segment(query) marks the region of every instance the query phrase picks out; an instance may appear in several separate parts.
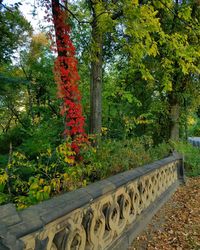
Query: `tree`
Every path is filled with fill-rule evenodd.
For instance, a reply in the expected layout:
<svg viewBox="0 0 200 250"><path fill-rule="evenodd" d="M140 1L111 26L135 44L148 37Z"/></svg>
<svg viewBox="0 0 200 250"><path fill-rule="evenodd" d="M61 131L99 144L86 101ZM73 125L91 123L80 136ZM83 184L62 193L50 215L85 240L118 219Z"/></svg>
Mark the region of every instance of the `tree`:
<svg viewBox="0 0 200 250"><path fill-rule="evenodd" d="M34 116L40 117L45 105L50 107L53 113L56 114L56 109L53 103L55 99L55 94L50 93L54 91L54 87L53 72L52 73L54 57L50 50L50 45L46 35L43 33L39 33L32 36L31 39L30 46L21 52L20 61L19 67L21 68L23 75L27 80L27 85L26 85L28 97L28 113L34 121Z"/></svg>
<svg viewBox="0 0 200 250"><path fill-rule="evenodd" d="M18 8L18 6L8 7L4 6L1 0L0 7L0 63L6 63L11 61L11 57L18 47L24 45L24 43L30 35L32 31L32 28L30 24L23 16L20 12Z"/></svg>
<svg viewBox="0 0 200 250"><path fill-rule="evenodd" d="M90 106L90 133L100 135L101 131L102 123L102 77L103 57L102 53L103 47L103 36L102 31L100 27L100 23L98 23L98 14L99 16L98 7L100 1L90 1L92 12L93 21L92 22L92 40L94 51L91 58L91 74L90 101L91 99Z"/></svg>
<svg viewBox="0 0 200 250"><path fill-rule="evenodd" d="M65 130L64 132L68 139L70 139L69 145L70 145L73 152L72 153L69 158L69 163L71 159L72 164L74 159L73 153L75 153L78 160L81 144L86 140L86 136L84 130L84 118L82 112L81 99L81 95L79 91L78 86L79 77L77 69L77 61L75 58L75 48L72 43L70 37L70 25L66 21L69 14L63 9L64 7L59 2L59 0L52 0L51 7L52 5L53 23L54 23L56 44L58 56L55 65L55 73L56 81L58 85L59 96L63 101L61 112L65 118Z"/></svg>
<svg viewBox="0 0 200 250"><path fill-rule="evenodd" d="M192 16L194 6L196 6L196 2L190 1L186 2L182 0L181 4L179 1L174 2L172 1L169 3L156 3L155 8L159 10L160 14L159 14L162 31L158 43L159 56L156 57L160 62L158 69L159 73L157 76L159 76L158 81L163 82L168 105L168 111L169 115L168 124L169 138L173 140L178 140L180 135L181 117L184 111L186 102L188 103L199 95L199 91L195 91L197 93L194 93L194 89L199 89L199 83L194 79L199 77L198 76L200 72L199 65L200 54L199 53L199 24L197 19ZM185 30L187 30L187 35L185 31Z"/></svg>

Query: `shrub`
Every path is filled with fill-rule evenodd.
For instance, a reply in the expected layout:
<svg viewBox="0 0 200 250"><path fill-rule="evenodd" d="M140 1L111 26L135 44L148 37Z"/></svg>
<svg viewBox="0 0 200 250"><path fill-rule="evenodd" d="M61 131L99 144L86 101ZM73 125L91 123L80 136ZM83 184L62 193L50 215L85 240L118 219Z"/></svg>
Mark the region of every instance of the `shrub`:
<svg viewBox="0 0 200 250"><path fill-rule="evenodd" d="M165 158L165 157L169 156L170 152L172 151L172 147L167 143L162 143L154 147L151 147L149 150L149 152L151 157L151 161L155 161L159 159Z"/></svg>
<svg viewBox="0 0 200 250"><path fill-rule="evenodd" d="M196 117L195 118L196 123L195 121L194 124L190 125L189 130L189 135L192 136L200 136L200 119Z"/></svg>
<svg viewBox="0 0 200 250"><path fill-rule="evenodd" d="M62 192L69 191L82 187L92 182L102 179L120 172L135 168L163 157L169 155L169 145L163 144L153 148L152 145L152 141L150 137L143 137L127 140L118 141L114 140L108 140L104 141L96 148L86 144L82 149L83 160L79 162L70 161L72 152L70 148L66 146L66 143L61 144L55 149L48 148L45 152L40 152L36 157L29 159L24 153L16 152L12 154L11 161L5 169L1 168L0 177L0 204L2 204L10 201L16 203L18 208L23 208L47 199Z"/></svg>
<svg viewBox="0 0 200 250"><path fill-rule="evenodd" d="M59 141L58 135L60 132L58 128L61 127L59 123L61 121L54 120L56 119L52 119L47 122L45 121L41 122L38 126L37 124L32 127L32 131L28 138L21 143L20 150L21 150L33 158L40 154L40 153L44 153L49 148L54 148L58 145Z"/></svg>
<svg viewBox="0 0 200 250"><path fill-rule="evenodd" d="M172 142L172 144L175 149L176 150L183 155L185 164L186 172L188 176L196 176L200 175L200 148L192 146L191 144L184 142Z"/></svg>
<svg viewBox="0 0 200 250"><path fill-rule="evenodd" d="M84 155L84 165L90 165L92 170L90 171L91 173L90 179L93 181L108 177L109 176L124 171L141 166L143 165L162 158L168 156L170 152L170 146L167 144L161 144L153 149L152 145L152 141L150 137L133 138L129 140L122 140L118 141L114 140L107 140L102 142L97 149L92 149L94 148L87 149Z"/></svg>

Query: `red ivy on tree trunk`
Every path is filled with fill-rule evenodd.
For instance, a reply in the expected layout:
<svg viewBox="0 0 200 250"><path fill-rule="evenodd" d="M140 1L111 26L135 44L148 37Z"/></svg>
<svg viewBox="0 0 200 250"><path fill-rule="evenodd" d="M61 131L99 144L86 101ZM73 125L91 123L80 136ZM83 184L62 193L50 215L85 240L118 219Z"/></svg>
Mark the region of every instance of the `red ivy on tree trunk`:
<svg viewBox="0 0 200 250"><path fill-rule="evenodd" d="M61 114L65 117L65 129L64 133L66 137L70 137L71 145L71 149L75 152L76 158L80 158L79 154L82 143L87 141L87 137L84 131L84 118L82 113L81 96L80 92L78 88L78 82L80 79L77 68L77 61L75 57L75 49L70 38L70 25L67 23L68 15L67 11L63 10L60 5L59 0L52 0L51 3L53 18L53 22L55 30L56 40L56 44L58 56L55 62L55 77L58 87L58 92L59 96L63 101L61 110Z"/></svg>

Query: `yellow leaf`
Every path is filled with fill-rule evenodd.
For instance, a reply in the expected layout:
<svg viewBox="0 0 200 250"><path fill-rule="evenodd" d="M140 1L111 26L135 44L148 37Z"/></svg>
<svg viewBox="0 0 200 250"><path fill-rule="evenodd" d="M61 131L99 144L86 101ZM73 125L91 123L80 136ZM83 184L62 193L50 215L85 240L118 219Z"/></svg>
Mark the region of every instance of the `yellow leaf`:
<svg viewBox="0 0 200 250"><path fill-rule="evenodd" d="M138 5L138 0L132 0L132 1L134 5Z"/></svg>
<svg viewBox="0 0 200 250"><path fill-rule="evenodd" d="M40 186L41 185L44 183L44 179L40 179L39 182Z"/></svg>
<svg viewBox="0 0 200 250"><path fill-rule="evenodd" d="M87 184L87 180L83 180L83 186L85 187Z"/></svg>
<svg viewBox="0 0 200 250"><path fill-rule="evenodd" d="M51 189L50 186L44 186L44 192L49 193L50 193Z"/></svg>
<svg viewBox="0 0 200 250"><path fill-rule="evenodd" d="M66 173L63 174L64 179L67 179L68 178L68 174Z"/></svg>
<svg viewBox="0 0 200 250"><path fill-rule="evenodd" d="M74 163L74 159L66 157L65 156L64 160L66 163L73 164Z"/></svg>
<svg viewBox="0 0 200 250"><path fill-rule="evenodd" d="M30 187L31 191L32 190L38 189L39 185L37 183L33 183Z"/></svg>
<svg viewBox="0 0 200 250"><path fill-rule="evenodd" d="M47 149L47 152L50 157L51 155L51 149Z"/></svg>

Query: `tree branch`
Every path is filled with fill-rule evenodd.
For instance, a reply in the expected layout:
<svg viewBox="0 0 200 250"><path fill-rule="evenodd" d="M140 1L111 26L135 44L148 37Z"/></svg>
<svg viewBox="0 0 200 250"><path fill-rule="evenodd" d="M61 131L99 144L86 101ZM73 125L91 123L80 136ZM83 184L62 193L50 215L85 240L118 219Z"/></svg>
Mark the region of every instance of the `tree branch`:
<svg viewBox="0 0 200 250"><path fill-rule="evenodd" d="M172 10L172 9L167 6L167 4L166 4L161 0L157 0L165 7L175 16L176 16L176 18L180 20L180 21L192 29L197 30L199 30L199 28L193 27L191 24L179 17L177 13Z"/></svg>
<svg viewBox="0 0 200 250"><path fill-rule="evenodd" d="M1 2L4 0L1 0L0 3L5 9L12 13L13 11Z"/></svg>
<svg viewBox="0 0 200 250"><path fill-rule="evenodd" d="M92 24L90 23L92 22L86 21L80 21L72 11L67 8L67 6L65 6L60 3L58 4L64 9L68 11L76 21L78 21L79 24L84 23Z"/></svg>

